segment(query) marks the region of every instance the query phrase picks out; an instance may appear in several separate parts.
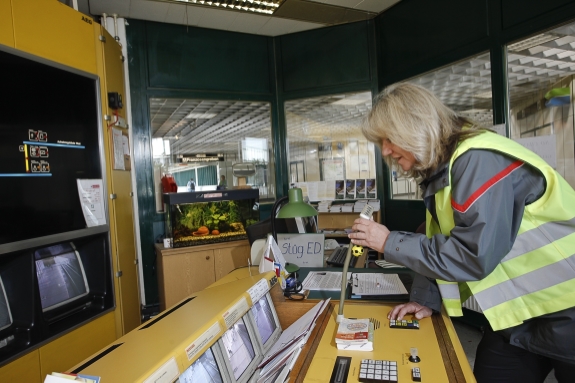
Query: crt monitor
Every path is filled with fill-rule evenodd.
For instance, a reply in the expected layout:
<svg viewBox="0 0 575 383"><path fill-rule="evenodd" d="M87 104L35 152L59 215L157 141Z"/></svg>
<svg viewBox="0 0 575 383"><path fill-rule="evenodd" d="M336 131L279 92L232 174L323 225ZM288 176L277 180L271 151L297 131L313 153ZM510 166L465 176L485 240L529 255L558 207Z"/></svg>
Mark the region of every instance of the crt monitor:
<svg viewBox="0 0 575 383"><path fill-rule="evenodd" d="M13 50L6 51L0 43L0 102L2 112L0 116L0 177L4 186L0 189L0 210L3 214L0 224L0 254L28 248L27 241L34 239L34 243L47 244L53 241L50 236L68 233L69 237L87 229L77 188L77 179L102 179L102 171L98 98L99 85L97 76ZM35 105L32 112L30 105Z"/></svg>
<svg viewBox="0 0 575 383"><path fill-rule="evenodd" d="M12 313L10 310L10 305L8 302L8 298L6 295L6 290L4 290L4 283L2 283L2 277L0 277L0 331L11 326L12 324Z"/></svg>
<svg viewBox="0 0 575 383"><path fill-rule="evenodd" d="M189 367L181 374L178 380L179 383L224 383L224 380L220 371L218 363L213 350L209 348Z"/></svg>
<svg viewBox="0 0 575 383"><path fill-rule="evenodd" d="M89 288L83 265L79 254L76 250L72 242L67 242L39 249L34 252L36 268L36 272L40 295L40 299L43 312L47 312L75 301L89 294Z"/></svg>
<svg viewBox="0 0 575 383"><path fill-rule="evenodd" d="M260 343L264 355L265 355L281 335L282 329L274 306L269 293L267 293L253 304L249 314L253 320L257 339Z"/></svg>
<svg viewBox="0 0 575 383"><path fill-rule="evenodd" d="M244 383L248 382L255 371L262 358L261 352L257 345L257 342L251 328L246 322L245 317L243 317L227 330L218 341L231 381L235 383Z"/></svg>
<svg viewBox="0 0 575 383"><path fill-rule="evenodd" d="M11 312L10 307L7 296L1 277L0 278L0 335L0 350L4 347L11 343L14 339L14 335L8 329L8 334L2 334L1 331L8 328L12 325L13 321Z"/></svg>
<svg viewBox="0 0 575 383"><path fill-rule="evenodd" d="M1 276L0 279L0 332L5 329L9 328L13 324L12 316L6 292L3 284ZM7 334L3 336L0 334L0 350L6 346L14 340L14 334Z"/></svg>
<svg viewBox="0 0 575 383"><path fill-rule="evenodd" d="M11 326L12 322L12 316L9 304L2 280L0 276L0 331L5 329Z"/></svg>

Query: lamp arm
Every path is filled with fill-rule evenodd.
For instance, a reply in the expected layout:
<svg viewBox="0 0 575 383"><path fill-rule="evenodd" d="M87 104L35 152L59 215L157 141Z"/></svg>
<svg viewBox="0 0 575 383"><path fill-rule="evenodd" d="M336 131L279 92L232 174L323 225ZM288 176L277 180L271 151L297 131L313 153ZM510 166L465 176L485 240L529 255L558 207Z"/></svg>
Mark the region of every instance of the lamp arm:
<svg viewBox="0 0 575 383"><path fill-rule="evenodd" d="M282 203L288 199L288 196L284 196L276 200L272 208L271 215L271 225L272 233L273 237L277 244L277 233L276 226L275 222L278 211Z"/></svg>
<svg viewBox="0 0 575 383"><path fill-rule="evenodd" d="M347 285L348 284L347 275L352 253L352 247L351 243L348 247L348 249L345 260L343 265L342 274L341 292L340 299L338 315L336 321L338 324L344 319L343 312L345 298Z"/></svg>

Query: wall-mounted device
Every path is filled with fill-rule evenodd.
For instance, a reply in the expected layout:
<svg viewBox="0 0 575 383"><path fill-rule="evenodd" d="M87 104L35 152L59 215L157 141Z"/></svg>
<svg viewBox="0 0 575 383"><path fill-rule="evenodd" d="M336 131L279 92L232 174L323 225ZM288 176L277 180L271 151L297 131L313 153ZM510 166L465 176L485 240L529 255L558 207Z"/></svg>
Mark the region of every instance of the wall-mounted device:
<svg viewBox="0 0 575 383"><path fill-rule="evenodd" d="M118 109L122 109L123 107L122 95L120 93L116 92L108 92L108 104L109 108L117 110Z"/></svg>

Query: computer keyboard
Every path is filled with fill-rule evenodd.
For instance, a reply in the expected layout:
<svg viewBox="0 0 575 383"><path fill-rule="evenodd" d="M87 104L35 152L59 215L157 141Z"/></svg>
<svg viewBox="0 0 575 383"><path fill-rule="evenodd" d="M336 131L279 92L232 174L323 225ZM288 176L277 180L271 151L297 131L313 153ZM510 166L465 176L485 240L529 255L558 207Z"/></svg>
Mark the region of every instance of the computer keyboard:
<svg viewBox="0 0 575 383"><path fill-rule="evenodd" d="M326 262L329 265L337 267L343 267L345 260L347 254L348 248L347 246L342 246L334 249L332 253ZM352 256L350 260L349 267L354 267L357 261L358 257Z"/></svg>

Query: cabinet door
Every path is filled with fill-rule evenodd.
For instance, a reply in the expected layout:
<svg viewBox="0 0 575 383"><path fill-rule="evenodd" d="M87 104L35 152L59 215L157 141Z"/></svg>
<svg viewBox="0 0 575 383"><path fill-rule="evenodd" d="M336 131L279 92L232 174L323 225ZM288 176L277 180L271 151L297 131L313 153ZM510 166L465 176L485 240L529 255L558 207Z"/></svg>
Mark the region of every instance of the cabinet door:
<svg viewBox="0 0 575 383"><path fill-rule="evenodd" d="M216 280L221 278L233 270L240 267L244 267L248 265L248 259L250 256L250 249L249 244L238 245L214 250L215 258L215 266Z"/></svg>
<svg viewBox="0 0 575 383"><path fill-rule="evenodd" d="M214 261L214 250L202 250L200 251L191 251L179 254L163 256L163 274L165 301L165 308L168 309L174 305L197 291L203 290L206 287L215 282Z"/></svg>
<svg viewBox="0 0 575 383"><path fill-rule="evenodd" d="M11 4L10 0L0 0L0 13L1 17L0 26L0 43L7 46L14 47L14 41L13 28L12 13Z"/></svg>

